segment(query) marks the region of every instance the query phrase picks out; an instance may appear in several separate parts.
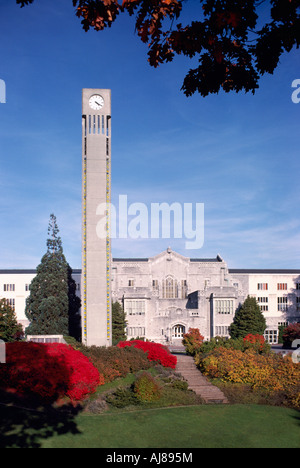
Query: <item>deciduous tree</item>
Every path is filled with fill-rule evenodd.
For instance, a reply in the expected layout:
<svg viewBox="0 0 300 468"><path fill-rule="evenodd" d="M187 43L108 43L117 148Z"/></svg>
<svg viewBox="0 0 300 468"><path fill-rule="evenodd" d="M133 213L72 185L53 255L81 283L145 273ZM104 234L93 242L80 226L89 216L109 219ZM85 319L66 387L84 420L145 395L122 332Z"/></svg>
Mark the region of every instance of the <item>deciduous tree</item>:
<svg viewBox="0 0 300 468"><path fill-rule="evenodd" d="M197 57L199 65L189 70L184 79L182 90L188 97L198 91L203 97L213 93L218 93L222 88L225 92L242 91L254 93L259 86L259 79L266 73L273 74L283 53L291 51L294 46L300 48L300 0L199 0L202 7L202 14L189 24L183 24L178 21L188 2L184 0L72 0L77 15L82 21L85 32L92 28L99 31L112 26L119 14L126 11L135 17L136 32L142 41L148 45L148 60L151 66L156 67L163 63L172 61L176 55L184 55L190 58ZM21 7L33 3L34 0L16 0Z"/></svg>

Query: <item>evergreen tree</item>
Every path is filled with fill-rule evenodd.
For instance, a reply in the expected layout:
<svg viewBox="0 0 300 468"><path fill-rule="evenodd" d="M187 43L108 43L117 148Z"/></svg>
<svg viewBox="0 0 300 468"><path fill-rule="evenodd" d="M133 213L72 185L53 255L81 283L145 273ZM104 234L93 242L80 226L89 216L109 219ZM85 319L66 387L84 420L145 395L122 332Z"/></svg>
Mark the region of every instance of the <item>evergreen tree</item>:
<svg viewBox="0 0 300 468"><path fill-rule="evenodd" d="M115 345L121 341L127 340L126 339L125 329L127 324L126 319L126 315L121 304L118 302L113 302L112 305L112 341L113 345Z"/></svg>
<svg viewBox="0 0 300 468"><path fill-rule="evenodd" d="M70 308L74 314L76 308L80 308L80 303L74 299L74 290L75 284L71 277L70 268L63 253L62 243L57 225L55 216L51 213L48 231L47 248L47 252L43 257L40 264L37 268L37 274L30 286L30 293L26 303L26 316L30 322L29 326L26 330L26 334L32 335L41 334L49 335L52 334L69 335L69 316ZM72 299L70 305L69 300L69 296L70 290Z"/></svg>
<svg viewBox="0 0 300 468"><path fill-rule="evenodd" d="M23 334L23 329L21 325L22 324L18 324L16 315L14 310L8 303L7 299L0 299L0 339L6 342L10 342L15 341L21 338Z"/></svg>
<svg viewBox="0 0 300 468"><path fill-rule="evenodd" d="M232 338L243 338L249 334L255 334L263 335L266 328L266 321L264 316L261 311L258 303L255 298L248 296L244 303L240 307L236 314L233 322L230 327L229 332Z"/></svg>

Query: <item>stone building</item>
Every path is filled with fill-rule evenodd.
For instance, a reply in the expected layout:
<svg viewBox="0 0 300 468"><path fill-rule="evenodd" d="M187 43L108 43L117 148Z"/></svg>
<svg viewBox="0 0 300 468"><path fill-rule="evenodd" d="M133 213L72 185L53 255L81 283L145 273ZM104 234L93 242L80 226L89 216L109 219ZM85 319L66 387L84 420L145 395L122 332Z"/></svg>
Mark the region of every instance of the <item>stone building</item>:
<svg viewBox="0 0 300 468"><path fill-rule="evenodd" d="M184 333L190 328L198 328L206 340L216 336L229 337L228 329L240 304L250 295L256 298L267 321L266 338L270 343L277 343L279 326L300 321L300 270L263 270L229 269L227 263L219 256L209 259L194 259L185 257L169 249L153 257L145 259L114 259L112 263L112 300L122 302L126 313L128 338L146 337L147 339L166 344L180 342ZM15 309L20 323L25 327L29 324L24 314L26 297L29 293L29 285L36 273L35 270L0 270L0 298L5 297ZM73 276L77 285L77 294L81 296L81 270L73 270Z"/></svg>

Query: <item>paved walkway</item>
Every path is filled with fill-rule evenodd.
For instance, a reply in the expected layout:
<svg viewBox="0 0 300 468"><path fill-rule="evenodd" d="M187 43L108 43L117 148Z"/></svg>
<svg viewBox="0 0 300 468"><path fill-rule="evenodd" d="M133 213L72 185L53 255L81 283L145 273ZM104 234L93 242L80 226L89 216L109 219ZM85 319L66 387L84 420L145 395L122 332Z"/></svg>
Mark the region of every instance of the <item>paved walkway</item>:
<svg viewBox="0 0 300 468"><path fill-rule="evenodd" d="M176 354L177 362L176 371L180 373L189 384L189 388L202 397L206 404L214 404L218 403L223 404L227 404L228 400L220 389L209 382L207 378L199 371L194 362L193 357L187 355L181 354Z"/></svg>

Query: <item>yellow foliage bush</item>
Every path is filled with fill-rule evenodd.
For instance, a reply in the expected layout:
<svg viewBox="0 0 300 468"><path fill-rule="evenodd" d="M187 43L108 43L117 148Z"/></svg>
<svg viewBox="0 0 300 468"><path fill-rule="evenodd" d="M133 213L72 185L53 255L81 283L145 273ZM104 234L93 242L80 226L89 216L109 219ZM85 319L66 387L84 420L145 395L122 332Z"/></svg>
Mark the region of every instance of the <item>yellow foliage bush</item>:
<svg viewBox="0 0 300 468"><path fill-rule="evenodd" d="M264 389L268 394L280 393L287 402L296 408L300 408L300 365L293 363L291 358L269 353L271 354L261 355L250 349L243 352L239 350L221 348L217 348L206 356L198 359L197 363L201 371L208 377L219 379L224 382L228 382L246 384L250 386L254 389Z"/></svg>

